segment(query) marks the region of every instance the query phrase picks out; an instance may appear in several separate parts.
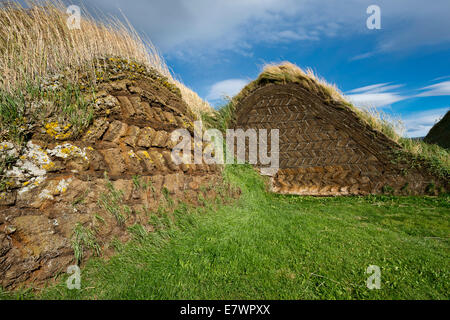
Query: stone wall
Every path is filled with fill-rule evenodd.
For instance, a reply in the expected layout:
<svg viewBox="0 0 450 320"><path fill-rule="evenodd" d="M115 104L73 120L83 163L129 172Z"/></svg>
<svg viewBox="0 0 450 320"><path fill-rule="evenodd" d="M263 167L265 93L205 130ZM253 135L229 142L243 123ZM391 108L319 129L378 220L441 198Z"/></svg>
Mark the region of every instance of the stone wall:
<svg viewBox="0 0 450 320"><path fill-rule="evenodd" d="M58 123L50 122L37 131L24 149L18 152L11 143L3 142L1 152L12 154L17 153L18 161L9 173L11 178L9 191L0 193L0 286L8 289L27 284L39 285L75 263L73 247L74 229L78 224L93 232L105 256L113 250L107 244L114 238L125 241L131 238L127 228L137 223L141 225L150 233L154 228L149 221L151 215L157 214L159 208L175 207L181 202L199 205L199 199L229 198L235 192L223 184L220 167L213 165L175 165L171 158L171 151L174 145L169 135L176 128L185 128L193 132L192 117L180 97L155 81L122 79L101 85L97 94L94 123L80 138L70 140L70 134L56 134L63 130ZM93 253L85 251L85 256Z"/></svg>

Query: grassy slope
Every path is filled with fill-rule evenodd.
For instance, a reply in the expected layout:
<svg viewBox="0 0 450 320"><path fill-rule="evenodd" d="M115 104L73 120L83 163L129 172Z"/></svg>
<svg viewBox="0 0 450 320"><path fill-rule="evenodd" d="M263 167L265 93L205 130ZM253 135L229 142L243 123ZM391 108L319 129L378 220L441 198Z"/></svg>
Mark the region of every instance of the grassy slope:
<svg viewBox="0 0 450 320"><path fill-rule="evenodd" d="M450 111L448 111L444 117L436 124L433 127L425 138L425 141L429 143L433 143L438 145L444 148L450 149Z"/></svg>
<svg viewBox="0 0 450 320"><path fill-rule="evenodd" d="M117 255L108 262L98 259L91 260L83 271L82 291L68 291L63 283L44 291L39 298L59 299L63 298L132 299L374 299L449 299L449 220L450 208L448 196L437 198L403 197L315 198L273 195L264 192L261 180L249 167L227 167L226 175L243 189L242 199L236 206L211 207L190 213L180 211L177 227L166 228L158 233L121 247ZM382 289L371 291L365 287L365 269L372 264L380 266L382 271ZM20 293L15 298L37 298L26 293Z"/></svg>

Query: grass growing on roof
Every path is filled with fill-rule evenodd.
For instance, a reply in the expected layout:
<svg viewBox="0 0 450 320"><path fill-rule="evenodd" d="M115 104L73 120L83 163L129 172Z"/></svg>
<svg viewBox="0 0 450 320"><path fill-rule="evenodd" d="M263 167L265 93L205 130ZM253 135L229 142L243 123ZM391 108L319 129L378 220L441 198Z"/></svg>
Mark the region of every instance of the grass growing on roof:
<svg viewBox="0 0 450 320"><path fill-rule="evenodd" d="M90 93L82 92L79 85L69 83L63 85L55 88L44 88L40 85L28 85L12 93L0 89L0 141L6 140L15 142L19 144L26 142L33 131L38 126L44 127L49 135L58 140L64 140L70 138L75 138L92 123L93 115L93 101L95 96L94 92Z"/></svg>
<svg viewBox="0 0 450 320"><path fill-rule="evenodd" d="M152 45L141 40L134 29L117 19L104 18L103 22L96 21L91 17L83 13L79 30L70 30L67 25L66 7L60 0L42 2L34 1L29 1L28 8L24 8L17 2L9 2L0 9L0 22L2 26L0 33L0 52L3 58L0 62L0 71L4 76L0 82L0 86L6 90L14 89L28 81L38 81L43 77L54 74L63 73L67 70L76 70L80 68L90 74L95 74L92 70L96 67L89 63L95 59L106 56L118 56L128 59L132 59L154 68L163 74L169 74L168 68L156 50ZM74 83L79 75L73 73ZM36 37L37 33L41 37Z"/></svg>
<svg viewBox="0 0 450 320"><path fill-rule="evenodd" d="M148 70L155 69L181 90L181 94L191 109L196 113L209 110L211 106L178 80L173 77L163 58L149 40L143 40L126 19L111 18L103 16L98 21L83 10L79 30L70 30L67 25L66 5L61 1L57 0L39 1L32 0L27 2L27 7L22 6L18 0L0 4L0 54L2 58L0 62L0 89L12 94L30 83L36 84L43 78L57 74L67 74L69 82L74 83L78 82L80 74L88 75L95 79L97 67L94 62L97 59L112 56L138 62ZM80 72L70 72L74 70L80 70Z"/></svg>
<svg viewBox="0 0 450 320"><path fill-rule="evenodd" d="M219 129L221 132L225 133L228 128L230 123L233 119L235 111L235 102L231 99L229 99L228 103L212 113L202 112L201 115L201 119L208 129L209 128Z"/></svg>
<svg viewBox="0 0 450 320"><path fill-rule="evenodd" d="M449 150L434 144L429 144L423 141L406 138L400 138L398 142L402 147L404 153L396 156L405 156L413 160L413 166L420 166L425 162L432 173L445 180L450 179L450 155Z"/></svg>
<svg viewBox="0 0 450 320"><path fill-rule="evenodd" d="M306 88L312 90L312 91L326 96L335 101L344 102L346 101L336 86L327 82L322 78L315 74L311 68L304 71L299 67L289 62L284 62L279 64L267 64L257 79L251 82L245 87L233 99L237 103L247 96L253 91L263 85L269 83L283 84L290 83L296 83L301 84Z"/></svg>

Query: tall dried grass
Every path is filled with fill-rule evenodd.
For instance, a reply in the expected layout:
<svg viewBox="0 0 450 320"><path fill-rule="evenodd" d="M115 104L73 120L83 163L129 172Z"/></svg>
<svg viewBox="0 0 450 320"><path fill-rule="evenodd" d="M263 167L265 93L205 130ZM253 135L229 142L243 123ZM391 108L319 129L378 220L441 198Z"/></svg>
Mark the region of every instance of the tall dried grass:
<svg viewBox="0 0 450 320"><path fill-rule="evenodd" d="M100 22L84 12L80 22L80 29L70 30L67 24L68 16L66 7L60 0L50 0L43 2L27 1L26 9L16 1L5 3L0 9L0 66L0 88L10 93L30 82L36 82L48 75L62 73L66 74L72 70L79 70L95 75L94 59L109 56L116 56L135 61L149 68L155 69L179 87L185 100L195 113L211 108L206 102L179 81L173 78L165 62L151 41L144 41L128 21L122 22L117 18L101 18ZM77 80L78 72L72 72L73 81Z"/></svg>
<svg viewBox="0 0 450 320"><path fill-rule="evenodd" d="M323 89L334 101L346 101L336 85L328 82L323 78L317 75L311 68L307 68L305 71L295 64L288 62L283 62L279 64L269 64L265 65L262 72L257 80L258 82L265 81L272 81L288 83L300 83L309 85L310 89L316 89L314 90Z"/></svg>
<svg viewBox="0 0 450 320"><path fill-rule="evenodd" d="M196 115L200 119L202 114L211 114L215 111L208 102L204 100L195 92L178 80L174 80L174 82L178 87L181 91L182 96L187 105L191 107L191 109Z"/></svg>

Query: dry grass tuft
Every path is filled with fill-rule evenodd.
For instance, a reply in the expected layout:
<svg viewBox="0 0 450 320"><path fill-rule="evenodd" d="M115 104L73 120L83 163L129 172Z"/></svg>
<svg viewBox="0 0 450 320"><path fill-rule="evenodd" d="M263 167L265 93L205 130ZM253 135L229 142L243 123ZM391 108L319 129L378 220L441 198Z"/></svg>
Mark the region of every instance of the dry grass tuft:
<svg viewBox="0 0 450 320"><path fill-rule="evenodd" d="M370 125L370 127L381 132L394 141L398 143L405 132L405 127L403 122L399 118L395 118L378 109L374 107L370 107L358 108L347 102L346 104L362 119Z"/></svg>
<svg viewBox="0 0 450 320"><path fill-rule="evenodd" d="M236 103L260 86L269 83L276 83L280 84L293 83L298 83L308 89L334 101L347 103L342 94L334 84L330 84L322 78L318 76L309 68L305 71L296 65L289 62L283 62L279 64L268 64L264 66L263 70L257 79L249 84L234 98Z"/></svg>
<svg viewBox="0 0 450 320"><path fill-rule="evenodd" d="M181 82L179 80L175 80L176 85L177 85L181 92L183 100L185 101L187 105L191 107L191 109L200 120L202 114L211 114L215 111L210 104L198 96L198 94L186 86Z"/></svg>
<svg viewBox="0 0 450 320"><path fill-rule="evenodd" d="M317 91L325 91L334 101L346 101L341 93L335 84L331 84L321 77L315 74L311 68L307 68L306 72L296 65L289 62L284 62L280 64L269 64L265 66L257 81L278 80L285 83L294 83L309 84L310 89L314 89Z"/></svg>
<svg viewBox="0 0 450 320"><path fill-rule="evenodd" d="M194 113L207 109L209 105L188 88L173 78L164 60L150 41L144 41L129 23L122 23L118 18L104 18L101 22L83 13L80 25L81 29L70 30L67 25L68 16L66 7L60 0L39 1L27 1L27 8L22 7L18 2L9 2L0 7L0 54L2 58L0 62L0 89L10 93L30 83L37 83L43 78L55 74L66 74L74 70L80 70L95 77L95 66L92 62L96 59L111 56L115 56L138 62L147 68L156 70L180 88L182 95ZM78 72L71 72L72 81L77 81Z"/></svg>

